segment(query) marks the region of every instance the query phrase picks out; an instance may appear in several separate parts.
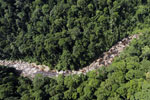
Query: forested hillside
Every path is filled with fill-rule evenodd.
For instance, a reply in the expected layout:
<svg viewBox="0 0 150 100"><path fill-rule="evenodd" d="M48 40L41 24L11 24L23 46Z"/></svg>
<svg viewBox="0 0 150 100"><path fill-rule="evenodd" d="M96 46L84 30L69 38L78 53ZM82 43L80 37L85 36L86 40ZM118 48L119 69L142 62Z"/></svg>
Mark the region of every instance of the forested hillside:
<svg viewBox="0 0 150 100"><path fill-rule="evenodd" d="M96 71L89 72L87 75L77 75L69 76L63 77L65 76L59 76L58 78L54 79L40 76L40 75L36 77L31 81L30 79L18 76L15 71L16 70L5 67L0 66L0 100L150 100L150 60L150 32L147 32L142 34L142 35L138 41L136 40L132 41L131 45L119 56L121 57L117 57L111 65L107 67L103 67Z"/></svg>
<svg viewBox="0 0 150 100"><path fill-rule="evenodd" d="M64 70L67 69L78 69L84 67L89 64L101 54L105 51L109 49L112 45L121 39L132 33L133 29L137 27L139 29L147 26L150 22L149 18L150 0L0 0L0 59L21 59L27 61L35 62L40 63L47 65L52 69Z"/></svg>

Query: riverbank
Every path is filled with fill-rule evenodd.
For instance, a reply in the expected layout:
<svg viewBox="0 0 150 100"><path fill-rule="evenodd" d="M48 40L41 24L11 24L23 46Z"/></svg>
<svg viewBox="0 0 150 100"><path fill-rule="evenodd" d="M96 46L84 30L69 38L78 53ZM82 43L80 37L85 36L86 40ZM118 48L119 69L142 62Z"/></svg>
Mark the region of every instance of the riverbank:
<svg viewBox="0 0 150 100"><path fill-rule="evenodd" d="M4 60L0 60L0 65L16 68L16 70L20 71L23 76L28 77L32 77L32 78L37 74L42 74L43 76L52 77L56 77L60 74L67 75L80 74L82 74L80 73L85 74L90 71L100 68L102 66L107 66L111 64L113 60L117 55L118 57L120 53L128 46L129 46L129 44L132 40L136 38L137 40L139 37L140 36L136 34L134 35L133 35L123 39L109 49L109 51L105 52L101 55L100 56L97 60L93 61L94 62L90 64L90 65L83 68L77 71L72 70L74 71L68 70L64 71L50 70L48 66L42 65L38 65L34 63L30 63L21 61L12 61Z"/></svg>

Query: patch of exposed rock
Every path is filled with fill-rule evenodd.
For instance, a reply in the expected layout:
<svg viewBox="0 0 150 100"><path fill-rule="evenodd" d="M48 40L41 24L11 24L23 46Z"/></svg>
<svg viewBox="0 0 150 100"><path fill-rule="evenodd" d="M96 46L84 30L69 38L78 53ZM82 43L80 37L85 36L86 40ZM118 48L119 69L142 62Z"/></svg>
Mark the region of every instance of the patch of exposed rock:
<svg viewBox="0 0 150 100"><path fill-rule="evenodd" d="M116 45L112 46L113 47L108 50L110 51L105 52L96 60L88 66L77 71L72 70L71 72L71 70L61 71L54 70L50 70L48 66L42 65L38 65L34 63L29 63L21 61L12 61L4 60L0 60L0 65L8 66L9 67L13 67L17 69L15 70L21 71L21 74L26 77L32 77L32 78L37 74L43 74L41 75L51 77L58 76L60 74L66 75L75 74L85 74L90 71L100 68L102 66L107 66L111 64L114 58L115 57L119 55L124 49L124 48L128 46L132 39L133 40L135 38L139 38L139 35L134 35L130 36L126 38L125 38L121 41L119 41Z"/></svg>

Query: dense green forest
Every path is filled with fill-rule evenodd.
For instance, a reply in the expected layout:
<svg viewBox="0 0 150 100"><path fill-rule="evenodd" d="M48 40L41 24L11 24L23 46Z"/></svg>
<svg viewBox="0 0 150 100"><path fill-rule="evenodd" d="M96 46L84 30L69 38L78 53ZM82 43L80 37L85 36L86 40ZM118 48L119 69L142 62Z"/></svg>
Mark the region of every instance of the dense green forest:
<svg viewBox="0 0 150 100"><path fill-rule="evenodd" d="M150 0L0 0L0 59L14 59L12 60L20 59L31 62L36 62L42 64L48 65L52 69L64 70L67 69L75 70L84 67L89 64L105 51L109 49L113 44L132 33L132 32L136 27L139 29L149 25L150 21L149 19L150 15L149 11L150 7Z"/></svg>
<svg viewBox="0 0 150 100"><path fill-rule="evenodd" d="M103 67L98 70L87 73L87 75L82 75L65 76L65 77L61 75L56 78L52 79L54 78L42 77L40 74L31 81L30 79L22 77L16 74L15 69L9 68L2 66L0 68L0 100L150 100L150 44L150 32L145 32L147 33L143 33L139 40L133 40L130 46L126 48L126 50L122 53L121 53L120 57L115 58L114 62L110 66L106 67Z"/></svg>

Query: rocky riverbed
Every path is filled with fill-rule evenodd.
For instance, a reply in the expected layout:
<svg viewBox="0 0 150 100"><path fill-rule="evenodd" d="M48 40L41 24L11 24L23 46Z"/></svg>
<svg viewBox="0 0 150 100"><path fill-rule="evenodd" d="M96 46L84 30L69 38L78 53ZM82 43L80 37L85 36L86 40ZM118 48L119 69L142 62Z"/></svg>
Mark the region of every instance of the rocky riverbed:
<svg viewBox="0 0 150 100"><path fill-rule="evenodd" d="M119 41L116 45L112 46L113 47L108 50L110 51L105 52L101 55L100 56L97 60L93 61L94 62L90 64L90 65L83 68L77 71L72 70L71 72L71 70L61 71L54 70L50 70L48 66L42 65L38 65L34 63L30 63L21 61L12 61L4 60L0 60L0 65L2 65L10 67L16 68L16 70L20 71L22 75L26 77L30 77L32 78L37 74L42 74L44 76L53 77L57 76L56 77L60 74L67 75L80 74L82 74L80 73L85 74L90 71L100 68L102 66L107 66L112 63L112 62L114 58L115 57L119 55L124 49L124 48L128 46L132 39L133 40L135 38L139 38L139 35L133 35L131 36L130 36L126 38L125 38L121 41Z"/></svg>

